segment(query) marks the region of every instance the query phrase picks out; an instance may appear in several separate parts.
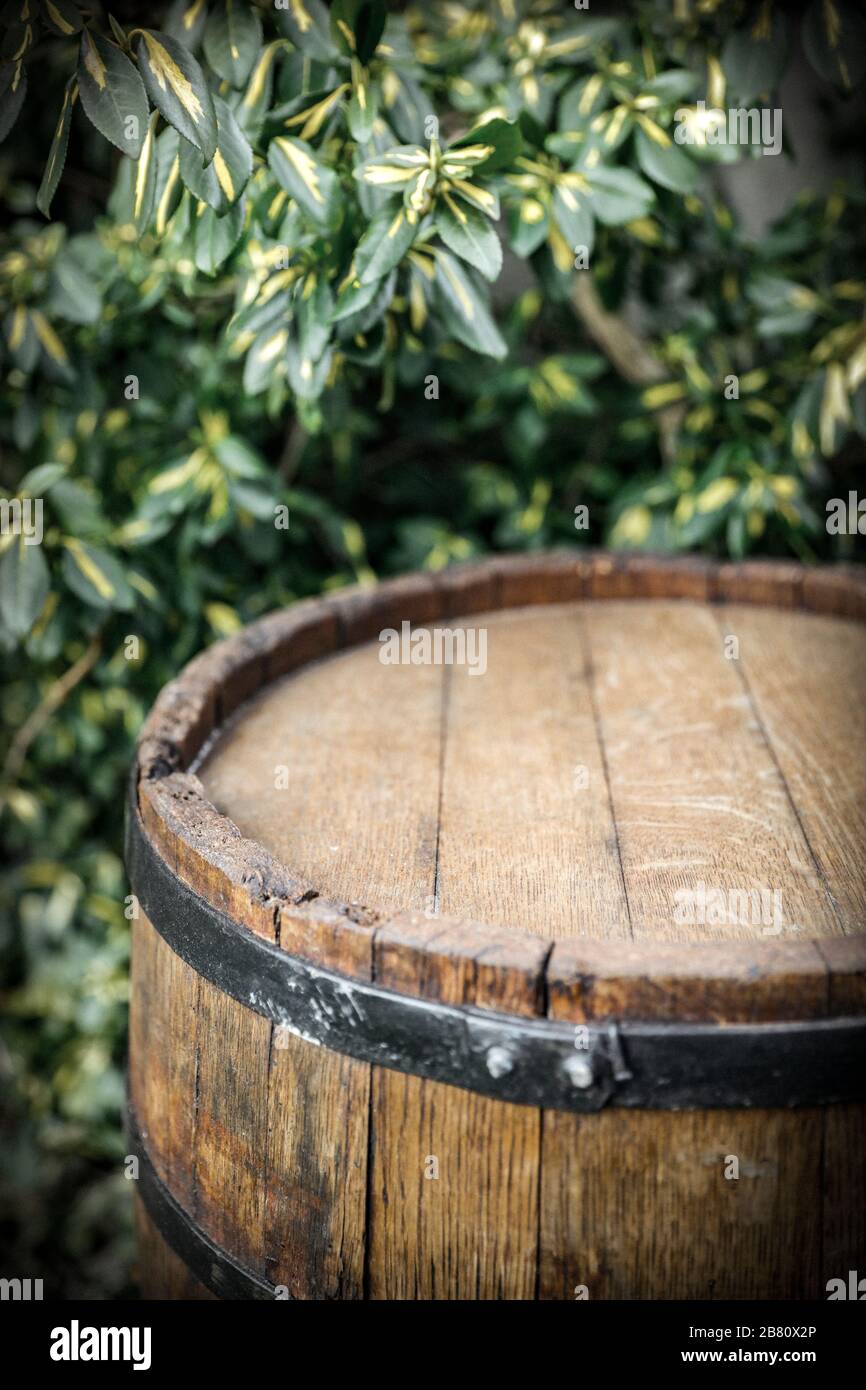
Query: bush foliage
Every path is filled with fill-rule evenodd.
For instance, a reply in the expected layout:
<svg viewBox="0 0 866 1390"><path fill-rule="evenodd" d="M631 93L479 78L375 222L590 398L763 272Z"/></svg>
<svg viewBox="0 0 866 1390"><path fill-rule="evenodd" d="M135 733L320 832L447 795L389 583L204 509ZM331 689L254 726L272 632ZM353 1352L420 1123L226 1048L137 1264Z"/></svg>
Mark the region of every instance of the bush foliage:
<svg viewBox="0 0 866 1390"><path fill-rule="evenodd" d="M758 240L746 233L718 173L763 155L760 145L723 140L712 109L778 107L777 88L799 43L837 107L855 89L866 54L858 7L819 0L794 19L773 3L636 3L604 18L546 0L386 6L373 0L289 0L276 4L205 0L106 11L61 0L14 0L4 6L0 72L0 176L10 214L0 240L1 481L6 499L44 501L44 539L37 546L5 524L0 543L0 644L4 651L2 817L12 865L2 876L7 1172L1 1201L7 1259L64 1292L113 1294L127 1288L128 1240L121 1127L128 938L120 848L120 807L133 738L156 691L200 647L294 597L414 567L439 567L492 549L594 544L743 555L758 551L815 559L850 557L855 538L827 535L825 501L852 488L866 437L865 201L853 147L851 179L821 194L805 191Z"/></svg>

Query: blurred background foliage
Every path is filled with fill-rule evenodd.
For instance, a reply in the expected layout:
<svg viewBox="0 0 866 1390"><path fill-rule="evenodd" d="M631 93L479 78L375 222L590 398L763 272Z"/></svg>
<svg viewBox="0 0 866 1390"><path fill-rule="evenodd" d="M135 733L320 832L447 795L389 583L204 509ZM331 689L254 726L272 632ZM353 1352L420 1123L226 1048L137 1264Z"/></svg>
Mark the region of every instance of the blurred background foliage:
<svg viewBox="0 0 866 1390"><path fill-rule="evenodd" d="M0 1274L43 1277L51 1295L114 1297L132 1290L128 1189L121 1168L128 953L120 831L124 781L136 732L155 693L201 647L297 597L417 567L436 568L493 550L585 545L792 555L808 562L856 557L857 534L827 534L826 502L860 485L866 434L866 294L862 127L852 120L866 48L860 7L827 0L805 6L681 0L592 7L592 16L541 0L382 6L362 0L294 0L282 6L195 1L147 8L14 0L4 6L0 72L0 181L6 213L0 241L1 495L44 500L44 542L0 536L0 645L3 655L1 811L7 862L0 879L3 1165L0 1186ZM842 172L831 186L797 188L797 146L785 131L793 194L759 236L747 225L736 179L762 156L760 146L714 140L712 108L778 106L780 83L799 59L817 76L811 120ZM135 84L156 53L133 27L142 24L182 46L164 48L205 91L195 120ZM101 63L145 118L131 155L98 79ZM384 237L401 209L414 231L391 256ZM494 156L463 155L455 141L474 126ZM430 158L428 115L437 115L445 154ZM691 123L692 144L674 139L677 110ZM215 139L227 163L203 169Z"/></svg>

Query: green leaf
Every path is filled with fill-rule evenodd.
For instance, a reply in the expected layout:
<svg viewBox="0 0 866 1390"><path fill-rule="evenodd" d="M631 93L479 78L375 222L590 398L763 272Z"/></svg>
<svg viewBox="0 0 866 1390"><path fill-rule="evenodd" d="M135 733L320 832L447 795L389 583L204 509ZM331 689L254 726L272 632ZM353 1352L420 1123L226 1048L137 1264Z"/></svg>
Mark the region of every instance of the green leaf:
<svg viewBox="0 0 866 1390"><path fill-rule="evenodd" d="M365 146L371 137L378 115L378 90L365 80L359 80L355 85L347 107L347 120L351 137L360 144Z"/></svg>
<svg viewBox="0 0 866 1390"><path fill-rule="evenodd" d="M71 322L82 324L91 324L98 321L102 308L102 297L99 287L74 253L73 249L67 244L55 258L52 268L47 306L52 313Z"/></svg>
<svg viewBox="0 0 866 1390"><path fill-rule="evenodd" d="M383 0L334 0L330 9L331 35L338 48L347 56L358 59L362 65L366 65L374 55L383 33L387 16L387 10Z"/></svg>
<svg viewBox="0 0 866 1390"><path fill-rule="evenodd" d="M691 95L699 84L696 74L687 69L671 69L661 73L641 87L641 96L656 95L665 106L678 103Z"/></svg>
<svg viewBox="0 0 866 1390"><path fill-rule="evenodd" d="M615 107L603 113L592 122L578 156L581 166L585 168L592 157L592 151L597 150L600 157L608 159L627 142L635 126L635 114L630 110L619 107Z"/></svg>
<svg viewBox="0 0 866 1390"><path fill-rule="evenodd" d="M383 281L373 280L363 286L357 278L341 288L336 307L332 314L332 322L343 322L357 317L357 323L348 323L343 325L347 332L364 331L363 323L366 310L373 306L375 311L375 301L383 295L390 303L397 274L393 273Z"/></svg>
<svg viewBox="0 0 866 1390"><path fill-rule="evenodd" d="M275 499L273 494L245 483L233 481L230 485L230 492L233 504L243 510L247 511L256 519L273 525L275 513Z"/></svg>
<svg viewBox="0 0 866 1390"><path fill-rule="evenodd" d="M27 394L21 398L12 418L11 425L11 438L20 453L25 454L31 449L42 427L42 417L35 396ZM20 489L24 491L24 479Z"/></svg>
<svg viewBox="0 0 866 1390"><path fill-rule="evenodd" d="M149 109L143 83L135 67L120 49L100 35L85 28L81 38L77 76L83 109L91 122L104 137L130 158L138 159L147 129Z"/></svg>
<svg viewBox="0 0 866 1390"><path fill-rule="evenodd" d="M746 520L742 512L732 512L728 517L726 529L727 544L732 557L736 559L742 559L746 552L747 543Z"/></svg>
<svg viewBox="0 0 866 1390"><path fill-rule="evenodd" d="M463 178L452 179L449 190L455 198L475 209L482 211L485 216L497 222L501 215L499 196L494 190Z"/></svg>
<svg viewBox="0 0 866 1390"><path fill-rule="evenodd" d="M252 151L231 110L220 97L213 98L218 121L218 146L212 162L203 169L197 149L182 137L180 144L180 171L184 183L198 200L205 202L221 215L235 203L244 190L252 172Z"/></svg>
<svg viewBox="0 0 866 1390"><path fill-rule="evenodd" d="M165 235L169 220L176 208L183 193L182 181L180 175L180 137L173 127L168 126L161 132L156 141L157 164L156 183L154 203L154 219L156 234L161 237Z"/></svg>
<svg viewBox="0 0 866 1390"><path fill-rule="evenodd" d="M319 136L345 103L347 93L350 89L350 83L334 83L332 79L324 88L307 89L267 113L267 134L288 134L304 140L310 140Z"/></svg>
<svg viewBox="0 0 866 1390"><path fill-rule="evenodd" d="M288 7L275 10L275 21L281 33L291 41L300 52L318 62L331 63L337 52L331 38L328 10L321 0L288 0Z"/></svg>
<svg viewBox="0 0 866 1390"><path fill-rule="evenodd" d="M543 204L537 199L526 197L507 208L507 217L509 242L514 253L522 258L528 258L542 245L547 238L549 227L549 216Z"/></svg>
<svg viewBox="0 0 866 1390"><path fill-rule="evenodd" d="M696 511L701 514L716 512L728 506L740 489L740 484L736 478L728 476L722 476L712 480L696 497Z"/></svg>
<svg viewBox="0 0 866 1390"><path fill-rule="evenodd" d="M413 242L418 230L419 221L401 205L396 213L392 205L381 210L374 216L356 249L354 260L356 275L361 286L374 285L400 263Z"/></svg>
<svg viewBox="0 0 866 1390"><path fill-rule="evenodd" d="M492 152L484 159L472 165L471 176L481 173L488 174L496 170L512 166L522 147L522 139L519 124L499 118L495 118L475 128L449 146L444 155L446 163L450 154L457 154L468 147L489 146Z"/></svg>
<svg viewBox="0 0 866 1390"><path fill-rule="evenodd" d="M604 107L608 93L608 84L600 74L594 74L581 79L567 89L561 100L559 110L559 130L563 132L584 132L592 119Z"/></svg>
<svg viewBox="0 0 866 1390"><path fill-rule="evenodd" d="M258 135L271 102L273 90L274 61L282 46L278 40L264 48L259 55L251 74L242 99L235 109L235 115L242 130L252 138Z"/></svg>
<svg viewBox="0 0 866 1390"><path fill-rule="evenodd" d="M299 350L302 356L317 362L326 350L331 337L331 321L334 305L334 297L327 280L320 279L310 291L306 285L300 296L297 307L296 320Z"/></svg>
<svg viewBox="0 0 866 1390"><path fill-rule="evenodd" d="M699 166L677 145L661 146L638 128L635 139L636 154L642 171L653 181L670 190L687 195L694 190L700 176Z"/></svg>
<svg viewBox="0 0 866 1390"><path fill-rule="evenodd" d="M50 26L55 32L66 37L73 35L81 30L83 22L81 14L76 5L69 0L43 0L44 15Z"/></svg>
<svg viewBox="0 0 866 1390"><path fill-rule="evenodd" d="M244 479L269 480L271 475L262 457L251 448L243 439L230 435L216 442L212 449L223 468L237 478Z"/></svg>
<svg viewBox="0 0 866 1390"><path fill-rule="evenodd" d="M12 362L21 371L28 374L34 370L39 357L39 341L31 315L23 305L16 305L7 315L4 321L4 334Z"/></svg>
<svg viewBox="0 0 866 1390"><path fill-rule="evenodd" d="M208 7L204 0L171 0L162 21L162 32L179 41L189 52L197 52L208 16Z"/></svg>
<svg viewBox="0 0 866 1390"><path fill-rule="evenodd" d="M792 334L800 334L809 328L820 305L819 296L810 288L781 276L757 272L750 277L746 285L747 298L764 312L756 325L760 334L770 337Z"/></svg>
<svg viewBox="0 0 866 1390"><path fill-rule="evenodd" d="M27 90L27 77L26 70L21 62L16 63L4 63L0 69L0 143L4 140L14 125L20 113Z"/></svg>
<svg viewBox="0 0 866 1390"><path fill-rule="evenodd" d="M108 21L115 41L120 48L124 51L128 51L128 38L125 30L109 12Z"/></svg>
<svg viewBox="0 0 866 1390"><path fill-rule="evenodd" d="M219 216L214 210L201 203L197 207L194 219L194 257L197 268L207 274L215 274L237 246L243 232L245 220L245 203L242 198L223 216Z"/></svg>
<svg viewBox="0 0 866 1390"><path fill-rule="evenodd" d="M158 161L157 157L155 131L159 113L154 111L149 122L146 136L135 171L133 183L132 220L137 232L140 237L149 225L154 211L156 194Z"/></svg>
<svg viewBox="0 0 866 1390"><path fill-rule="evenodd" d="M324 391L332 364L333 352L329 349L316 361L302 351L300 343L290 338L286 348L285 360L287 375L291 388L301 400L315 401Z"/></svg>
<svg viewBox="0 0 866 1390"><path fill-rule="evenodd" d="M448 327L457 339L472 349L486 355L501 359L507 355L507 346L498 329L486 304L474 282L457 261L447 252L437 248L435 282L443 317Z"/></svg>
<svg viewBox="0 0 866 1390"><path fill-rule="evenodd" d="M147 93L167 121L186 139L200 150L205 164L210 163L216 151L218 135L217 120L211 95L198 61L179 43L167 35L144 29L140 34L136 52Z"/></svg>
<svg viewBox="0 0 866 1390"><path fill-rule="evenodd" d="M61 110L50 149L48 158L36 199L37 208L48 218L51 203L57 188L65 162L68 143L72 107L77 97L77 86L71 78L65 89Z"/></svg>
<svg viewBox="0 0 866 1390"><path fill-rule="evenodd" d="M135 595L127 581L122 567L113 555L103 549L73 538L66 538L62 569L64 578L70 589L83 601L99 609L129 611L135 607Z"/></svg>
<svg viewBox="0 0 866 1390"><path fill-rule="evenodd" d="M90 538L106 533L107 525L100 509L98 495L93 488L67 478L60 478L54 484L51 491L51 506L63 530L79 539Z"/></svg>
<svg viewBox="0 0 866 1390"><path fill-rule="evenodd" d="M288 137L278 137L272 141L268 149L268 162L278 182L314 221L325 226L332 224L338 204L339 186L336 174L319 160L314 150L305 142Z"/></svg>
<svg viewBox="0 0 866 1390"><path fill-rule="evenodd" d="M379 152L358 163L353 170L353 177L362 184L368 184L387 197L406 194L415 183L422 172L430 173L430 152L418 146L401 146Z"/></svg>
<svg viewBox="0 0 866 1390"><path fill-rule="evenodd" d="M0 558L0 615L9 631L19 639L27 636L42 610L50 589L50 579L47 565L40 546L26 543L26 537L21 533Z"/></svg>
<svg viewBox="0 0 866 1390"><path fill-rule="evenodd" d="M803 19L801 34L803 46L812 65L820 76L847 91L852 91L857 81L866 69L866 20L860 7L854 5L851 0L814 0Z"/></svg>
<svg viewBox="0 0 866 1390"><path fill-rule="evenodd" d="M787 32L782 16L771 12L765 33L763 23L756 23L735 31L728 36L721 54L721 61L730 95L733 100L748 104L759 96L769 93L777 84L784 70L787 57Z"/></svg>
<svg viewBox="0 0 866 1390"><path fill-rule="evenodd" d="M565 184L561 184L554 189L553 206L553 214L557 225L573 252L578 247L586 247L588 255L594 246L595 221L592 208L589 204L588 195Z"/></svg>
<svg viewBox="0 0 866 1390"><path fill-rule="evenodd" d="M22 496L34 498L46 496L53 487L66 473L66 468L63 464L47 463L35 467L22 478L19 487L19 491Z"/></svg>
<svg viewBox="0 0 866 1390"><path fill-rule="evenodd" d="M576 63L592 59L597 52L599 45L623 32L621 20L583 16L578 23L567 26L550 34L543 50L546 59L567 64Z"/></svg>
<svg viewBox="0 0 866 1390"><path fill-rule="evenodd" d="M288 340L288 329L282 325L271 325L260 333L247 354L244 366L243 381L243 388L248 395L253 396L263 391L277 373L285 368L285 351Z"/></svg>
<svg viewBox="0 0 866 1390"><path fill-rule="evenodd" d="M389 82L383 95L388 125L396 134L398 138L408 143L419 142L425 140L425 119L428 114L429 103L418 83L404 73L398 73L391 68Z"/></svg>
<svg viewBox="0 0 866 1390"><path fill-rule="evenodd" d="M653 189L631 170L624 168L609 168L600 165L590 171L584 171L589 182L589 195L594 213L600 221L608 225L618 225L644 216L655 200Z"/></svg>
<svg viewBox="0 0 866 1390"><path fill-rule="evenodd" d="M797 310L781 310L762 315L758 320L756 325L758 333L763 337L773 338L781 336L800 335L808 330L814 319L814 315L811 311Z"/></svg>
<svg viewBox="0 0 866 1390"><path fill-rule="evenodd" d="M234 88L239 89L246 83L262 45L262 26L258 13L241 0L222 0L208 17L203 36L203 49L209 64L217 74Z"/></svg>
<svg viewBox="0 0 866 1390"><path fill-rule="evenodd" d="M455 254L478 270L490 281L497 279L502 267L502 247L495 229L488 219L478 211L449 199L447 194L437 203L436 224L440 237Z"/></svg>

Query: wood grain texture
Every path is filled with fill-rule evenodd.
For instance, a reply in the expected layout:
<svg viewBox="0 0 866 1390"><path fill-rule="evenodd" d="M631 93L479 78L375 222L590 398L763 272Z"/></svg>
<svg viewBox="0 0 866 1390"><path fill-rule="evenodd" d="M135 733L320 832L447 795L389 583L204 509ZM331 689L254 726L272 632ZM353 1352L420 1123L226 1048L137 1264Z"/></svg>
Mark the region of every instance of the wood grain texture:
<svg viewBox="0 0 866 1390"><path fill-rule="evenodd" d="M574 552L505 558L295 605L202 654L160 697L140 741L137 802L147 833L172 872L239 925L309 962L410 995L510 1014L582 1022L614 1018L772 1022L866 1011L864 648L866 582L855 570L810 572L783 562L738 564ZM240 1263L301 1299L574 1298L579 1284L593 1297L822 1298L825 1280L864 1266L864 1106L789 1111L607 1112L585 1117L532 1110L353 1061L288 1035L191 973L142 916L134 925L130 1090L139 1125L157 1171L192 1218ZM488 630L486 675L433 666L387 667L378 662L378 633L402 623L460 625ZM783 923L675 921L676 892L704 888L780 892ZM139 1215L142 1286L148 1297L200 1298L201 1289ZM738 660L725 659L724 636L739 637ZM726 1155L740 1162L739 1179L725 1178Z"/></svg>
<svg viewBox="0 0 866 1390"><path fill-rule="evenodd" d="M791 1299L820 1297L817 1286L821 1267L821 1112L817 1110L664 1112L608 1110L587 1118L545 1111L541 1210L542 1298L575 1299L577 1286L586 1286L589 1298ZM738 1160L739 1179L725 1178L731 1157Z"/></svg>
<svg viewBox="0 0 866 1390"><path fill-rule="evenodd" d="M161 696L143 732L139 753L141 810L154 842L178 862L178 870L194 887L202 873L222 904L243 924L270 937L280 915L286 923L314 894L321 909L315 921L301 921L292 948L316 963L325 963L331 950L340 969L362 968L368 948L363 927L373 927L382 914L356 901L325 901L321 884L312 885L261 846L243 837L229 818L210 805L197 778L176 773L192 765L213 724L240 696L337 648L375 637L385 623L416 622L524 605L565 604L578 599L608 600L654 598L703 602L735 597L739 603L801 604L817 613L841 613L862 621L866 616L864 572L848 567L811 571L776 560L724 567L703 559L616 555L601 552L567 551L528 556L502 557L436 574L413 577L302 604L268 618L201 655ZM790 971L800 974L799 943L792 932L775 957L780 989ZM718 944L730 954L724 974L734 977L742 929ZM640 935L635 947L647 950L645 978L652 978L653 935ZM693 972L688 956L683 956L681 984L685 989ZM233 686L230 699L221 688L230 674Z"/></svg>
<svg viewBox="0 0 866 1390"><path fill-rule="evenodd" d="M463 667L448 670L436 892L441 911L553 937L599 935L611 940L630 936L628 913L592 693L585 678L586 662L580 622L573 609L544 607L531 615L482 615L478 622L486 634L486 671L473 676Z"/></svg>
<svg viewBox="0 0 866 1390"><path fill-rule="evenodd" d="M829 894L842 929L849 934L866 930L866 761L866 644L860 624L800 613L780 614L764 609L728 606L721 610L726 627L740 638L740 669L801 823L808 847L804 872L820 879Z"/></svg>
<svg viewBox="0 0 866 1390"><path fill-rule="evenodd" d="M858 1270L861 1279L866 1269L866 1133L866 1104L847 1104L827 1106L823 1114L824 1140L823 1201L823 1276L817 1297L825 1297L826 1281L836 1278L847 1279L849 1270Z"/></svg>
<svg viewBox="0 0 866 1390"><path fill-rule="evenodd" d="M199 991L192 1206L193 1219L216 1243L231 1251L240 1263L257 1275L265 1275L264 1242L265 1198L268 1176L267 1168L268 1100L267 1074L271 1024L201 978Z"/></svg>
<svg viewBox="0 0 866 1390"><path fill-rule="evenodd" d="M432 886L436 846L443 675L443 667L405 667L382 665L377 644L359 648L340 660L322 662L270 690L266 699L251 707L200 770L209 799L256 841L296 868L305 881L323 888L329 897L349 902L374 903L382 910L423 909Z"/></svg>
<svg viewBox="0 0 866 1390"><path fill-rule="evenodd" d="M266 1275L273 1284L287 1287L291 1298L356 1300L364 1296L371 1066L307 1043L280 1027L272 1029L268 1076L267 1190L265 1216ZM285 951L298 953L356 979L371 980L373 968L373 936L368 924L352 921L329 906L314 902L280 909L277 927L278 942Z"/></svg>
<svg viewBox="0 0 866 1390"><path fill-rule="evenodd" d="M363 1296L367 1176L367 1155L370 1066L305 1042L275 1027L270 1061L264 1244L266 1277L276 1286L285 1286L292 1298L355 1300Z"/></svg>
<svg viewBox="0 0 866 1390"><path fill-rule="evenodd" d="M535 1291L537 1252L539 1137L540 1115L530 1108L504 1104L448 1086L376 1068L373 1095L373 1161L369 1240L369 1296L374 1299L532 1299Z"/></svg>
<svg viewBox="0 0 866 1390"><path fill-rule="evenodd" d="M525 1299L534 1297L537 1273L538 1195L541 1115L531 1108L505 1104L456 1088L374 1067L371 1103L371 1158L368 1245L368 1292L372 1299ZM513 951L509 941L498 944L485 933L481 949L472 951L464 926L450 930L454 951L449 952L448 927L428 922L429 935L438 935L439 960L449 964L433 971L413 935L403 950L402 933L383 930L377 945L375 979L387 987L398 987L415 961L419 970L412 983L427 996L451 1003L475 1003L479 993L474 960L482 955L492 966L484 981L486 1003L495 1007L496 953ZM500 976L507 995L499 999L499 1007L530 1015L538 1008L537 983L544 957L536 946L534 958L524 950L522 998L514 994L515 969Z"/></svg>
<svg viewBox="0 0 866 1390"><path fill-rule="evenodd" d="M776 926L772 904L779 900L787 922L808 924L808 936L830 935L840 929L825 887L815 879L814 866L797 814L733 662L725 657L724 637L708 608L662 601L587 606L584 617L632 929L635 940L650 936L664 941L762 938ZM765 921L760 902L752 920L752 892L768 894ZM745 894L743 908L731 894ZM717 912L708 894L717 894Z"/></svg>
<svg viewBox="0 0 866 1390"><path fill-rule="evenodd" d="M131 1102L156 1172L187 1211L192 1208L193 1168L191 1157L195 1151L196 1028L200 978L168 947L143 913L133 923L131 983L129 1089Z"/></svg>
<svg viewBox="0 0 866 1390"><path fill-rule="evenodd" d="M544 1111L542 1149L540 1297L545 1298L783 1299L816 1297L824 1245L824 1187L827 1177L823 1112L805 1108L794 1111L716 1110L685 1112L607 1110L587 1117ZM785 949L786 975L771 958L780 952L780 942L743 943L739 968L732 973L724 952L712 945L690 948L696 955L690 980L683 979L680 946L657 947L657 969L646 979L644 962L632 946L570 941L557 944L549 973L549 1017L576 1022L613 1018L701 1019L711 1017L763 1022L824 1015L828 1007L827 964L814 944L801 942L799 970L791 969L791 945ZM834 1179L856 1206L861 1204L842 1155L832 1157ZM730 1178L732 1157L738 1160L739 1179ZM673 961L670 976L665 975L665 952Z"/></svg>
<svg viewBox="0 0 866 1390"><path fill-rule="evenodd" d="M866 783L866 757L845 745L839 702L864 685L863 655L838 654L836 695L806 674L798 633L812 633L830 664L845 626L816 616L724 607L717 611L685 601L613 600L479 614L471 628L486 638L486 670L473 676L466 667L381 665L378 644L360 646L270 688L212 750L200 773L207 795L244 833L328 897L367 905L374 915L423 908L435 896L439 910L547 936L671 941L764 939L778 934L824 937L842 931L835 904L841 891L862 898L863 811L846 837L827 825L824 838L837 854L836 887L821 876L807 828L824 815L813 781L785 776L782 729L800 730L827 706L827 731L839 734L824 755L827 768L848 759L846 798L854 803ZM755 662L726 659L726 638L742 617ZM778 647L782 630L790 630L787 666ZM688 892L696 904L691 923L681 897Z"/></svg>
<svg viewBox="0 0 866 1390"><path fill-rule="evenodd" d="M710 943L656 945L649 960L646 949L633 944L571 940L556 943L547 966L546 979L551 1017L578 1023L607 1019L668 1021L767 1022L824 1017L828 1009L828 960L817 942L744 942L735 956L730 950ZM838 960L835 967L841 974L849 965L853 969L844 975L853 990L863 963ZM844 1007L840 998L838 1012L857 1012Z"/></svg>

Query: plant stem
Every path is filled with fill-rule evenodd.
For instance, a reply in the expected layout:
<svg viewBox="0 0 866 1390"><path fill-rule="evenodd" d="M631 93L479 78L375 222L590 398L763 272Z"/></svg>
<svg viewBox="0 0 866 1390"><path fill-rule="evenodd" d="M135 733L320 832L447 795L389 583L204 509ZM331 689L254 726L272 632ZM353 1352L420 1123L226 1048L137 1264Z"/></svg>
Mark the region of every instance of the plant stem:
<svg viewBox="0 0 866 1390"><path fill-rule="evenodd" d="M21 773L30 745L73 690L93 668L103 647L101 633L97 633L91 640L85 652L69 669L52 684L43 698L21 726L11 744L2 771L2 781L14 786Z"/></svg>
<svg viewBox="0 0 866 1390"><path fill-rule="evenodd" d="M576 274L572 302L590 337L605 354L622 377L635 386L645 386L666 381L669 375L663 364L652 352L646 341L640 337L622 317L606 310L601 301L590 272ZM659 412L657 417L661 450L666 462L671 463L676 455L677 439L684 412L683 406L678 403Z"/></svg>

